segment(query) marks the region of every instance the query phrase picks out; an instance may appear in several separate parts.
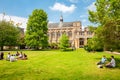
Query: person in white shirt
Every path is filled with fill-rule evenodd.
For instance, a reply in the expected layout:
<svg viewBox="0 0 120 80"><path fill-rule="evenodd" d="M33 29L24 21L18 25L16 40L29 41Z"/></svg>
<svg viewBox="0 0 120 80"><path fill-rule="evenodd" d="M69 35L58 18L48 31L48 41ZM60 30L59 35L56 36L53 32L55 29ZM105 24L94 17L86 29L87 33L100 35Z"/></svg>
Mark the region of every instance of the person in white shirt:
<svg viewBox="0 0 120 80"><path fill-rule="evenodd" d="M10 60L10 62L14 62L15 60L15 59L14 55L11 55Z"/></svg>
<svg viewBox="0 0 120 80"><path fill-rule="evenodd" d="M8 61L9 61L11 56L9 52L6 59Z"/></svg>
<svg viewBox="0 0 120 80"><path fill-rule="evenodd" d="M107 65L106 63L106 67L111 68L115 67L116 66L116 62L115 61L114 56L111 56L111 60Z"/></svg>

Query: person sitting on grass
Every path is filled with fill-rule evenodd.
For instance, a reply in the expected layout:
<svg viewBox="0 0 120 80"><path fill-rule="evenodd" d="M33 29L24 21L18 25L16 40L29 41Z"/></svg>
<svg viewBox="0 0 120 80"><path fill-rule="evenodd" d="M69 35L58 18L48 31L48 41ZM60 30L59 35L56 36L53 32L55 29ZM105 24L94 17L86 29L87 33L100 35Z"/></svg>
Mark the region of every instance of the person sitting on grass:
<svg viewBox="0 0 120 80"><path fill-rule="evenodd" d="M0 54L0 60L3 60L4 58L4 53L2 51Z"/></svg>
<svg viewBox="0 0 120 80"><path fill-rule="evenodd" d="M27 60L27 56L24 52L22 59L23 60Z"/></svg>
<svg viewBox="0 0 120 80"><path fill-rule="evenodd" d="M98 62L97 65L101 65L104 64L107 60L105 55L104 54L101 60L101 61Z"/></svg>
<svg viewBox="0 0 120 80"><path fill-rule="evenodd" d="M15 60L15 58L13 54L12 54L10 58L10 62L14 62Z"/></svg>
<svg viewBox="0 0 120 80"><path fill-rule="evenodd" d="M16 52L16 56L19 56L20 55L18 51Z"/></svg>
<svg viewBox="0 0 120 80"><path fill-rule="evenodd" d="M21 59L23 56L22 52L18 55L18 59Z"/></svg>
<svg viewBox="0 0 120 80"><path fill-rule="evenodd" d="M116 62L115 61L114 56L111 56L111 60L107 65L106 63L106 67L111 68L115 67L116 66Z"/></svg>
<svg viewBox="0 0 120 80"><path fill-rule="evenodd" d="M8 61L9 61L11 56L9 52L6 59Z"/></svg>

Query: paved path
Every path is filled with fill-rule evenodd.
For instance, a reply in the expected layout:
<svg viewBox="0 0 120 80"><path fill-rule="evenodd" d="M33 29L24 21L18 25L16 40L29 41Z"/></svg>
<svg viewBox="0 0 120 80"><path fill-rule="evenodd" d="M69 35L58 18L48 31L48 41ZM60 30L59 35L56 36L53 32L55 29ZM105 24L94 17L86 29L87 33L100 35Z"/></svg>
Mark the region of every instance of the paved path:
<svg viewBox="0 0 120 80"><path fill-rule="evenodd" d="M120 53L116 52L105 51L105 52L113 54L117 54L120 55Z"/></svg>

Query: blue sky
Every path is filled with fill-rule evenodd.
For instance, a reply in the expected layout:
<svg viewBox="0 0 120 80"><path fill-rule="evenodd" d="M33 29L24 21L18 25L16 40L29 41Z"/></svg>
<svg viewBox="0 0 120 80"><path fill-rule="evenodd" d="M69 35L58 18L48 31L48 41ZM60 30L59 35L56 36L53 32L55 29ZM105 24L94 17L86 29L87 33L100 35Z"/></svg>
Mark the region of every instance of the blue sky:
<svg viewBox="0 0 120 80"><path fill-rule="evenodd" d="M64 22L81 21L83 26L83 27L91 24L90 23L88 20L88 9L93 10L95 10L95 8L94 4L95 0L0 0L0 19L2 19L2 13L5 12L6 14L6 19L10 20L10 18L16 23L20 22L23 24L20 26L25 27L27 26L25 25L29 16L35 8L36 9L42 9L46 11L48 15L48 20L51 22L59 22L59 20L61 13L62 13L64 20Z"/></svg>

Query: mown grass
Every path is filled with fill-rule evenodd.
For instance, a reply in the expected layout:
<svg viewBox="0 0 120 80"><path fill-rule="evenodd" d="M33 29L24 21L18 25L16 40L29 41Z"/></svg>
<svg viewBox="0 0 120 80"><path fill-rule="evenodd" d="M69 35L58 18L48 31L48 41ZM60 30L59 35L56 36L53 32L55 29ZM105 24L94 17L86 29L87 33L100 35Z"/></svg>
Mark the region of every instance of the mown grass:
<svg viewBox="0 0 120 80"><path fill-rule="evenodd" d="M109 69L104 67L105 68L97 68L97 67L96 63L100 60L103 55L106 55L109 61L109 58L112 54L108 54L104 52L89 53L85 51L83 50L85 49L78 49L75 51L62 52L58 50L44 51L24 51L22 52L27 54L29 59L27 60L19 60L15 62L11 62L4 60L0 60L0 80L120 80L120 55L117 55L113 54L114 55L117 62L117 66L118 67ZM11 51L11 53L15 53L15 51ZM9 52L5 52L6 55Z"/></svg>

